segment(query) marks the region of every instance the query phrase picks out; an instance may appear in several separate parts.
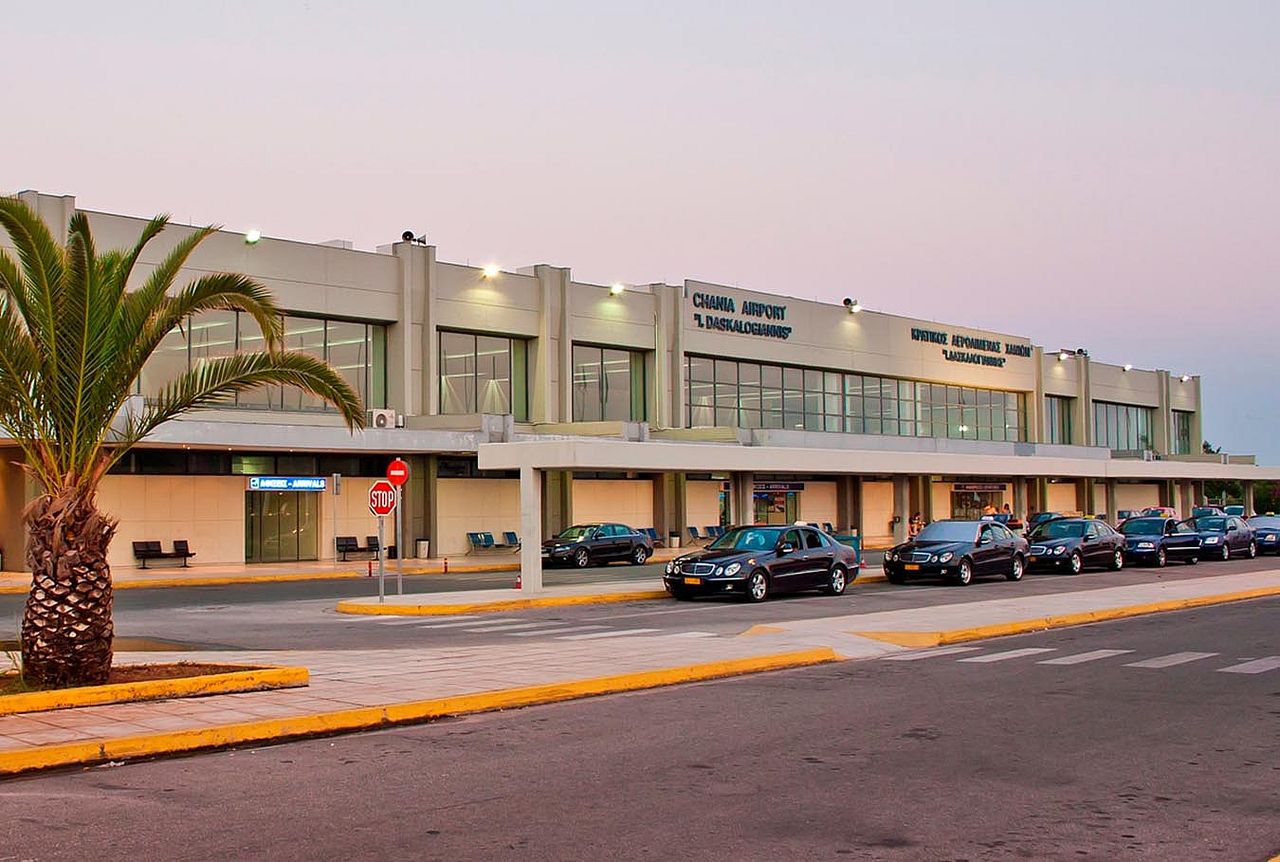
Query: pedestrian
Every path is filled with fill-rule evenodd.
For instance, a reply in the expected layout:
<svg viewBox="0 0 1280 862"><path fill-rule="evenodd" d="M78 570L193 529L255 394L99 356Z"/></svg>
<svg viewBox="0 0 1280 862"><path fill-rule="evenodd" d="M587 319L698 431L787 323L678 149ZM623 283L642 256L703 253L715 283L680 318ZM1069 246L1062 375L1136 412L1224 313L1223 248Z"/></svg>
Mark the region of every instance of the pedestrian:
<svg viewBox="0 0 1280 862"><path fill-rule="evenodd" d="M920 512L916 512L912 516L909 522L909 537L915 537L920 533L924 526L923 518Z"/></svg>

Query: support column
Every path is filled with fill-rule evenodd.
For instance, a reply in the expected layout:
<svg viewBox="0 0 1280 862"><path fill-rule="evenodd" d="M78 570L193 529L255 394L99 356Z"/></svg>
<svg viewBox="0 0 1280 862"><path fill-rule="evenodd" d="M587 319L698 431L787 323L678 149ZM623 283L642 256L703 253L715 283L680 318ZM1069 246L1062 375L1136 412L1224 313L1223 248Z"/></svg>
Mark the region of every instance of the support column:
<svg viewBox="0 0 1280 862"><path fill-rule="evenodd" d="M754 478L752 473L732 473L730 479L730 488L729 499L731 524L735 526L749 525L754 522L753 492L754 488Z"/></svg>
<svg viewBox="0 0 1280 862"><path fill-rule="evenodd" d="M1107 504L1106 519L1109 524L1114 525L1118 522L1118 507L1117 503L1118 483L1114 480L1107 480L1105 484L1107 497Z"/></svg>
<svg viewBox="0 0 1280 862"><path fill-rule="evenodd" d="M1193 483L1193 506L1197 507L1206 505L1205 484L1203 480L1195 480Z"/></svg>
<svg viewBox="0 0 1280 862"><path fill-rule="evenodd" d="M438 474L439 456L430 454L424 459L423 520L423 537L429 541L429 554L438 557L442 557L441 548L442 539L439 527L439 501Z"/></svg>
<svg viewBox="0 0 1280 862"><path fill-rule="evenodd" d="M861 536L861 478L856 476L838 476L837 481L837 505L836 524L837 532L841 534L855 534Z"/></svg>
<svg viewBox="0 0 1280 862"><path fill-rule="evenodd" d="M573 475L571 471L545 471L542 486L543 511L542 516L542 531L544 535L553 535L572 525L573 515Z"/></svg>
<svg viewBox="0 0 1280 862"><path fill-rule="evenodd" d="M1028 498L1027 479L1023 477L1017 477L1013 479L1013 515L1014 519L1025 523L1028 515Z"/></svg>
<svg viewBox="0 0 1280 862"><path fill-rule="evenodd" d="M1035 511L1040 512L1048 511L1048 489L1049 483L1047 478L1043 477L1037 477L1034 481L1034 507Z"/></svg>
<svg viewBox="0 0 1280 862"><path fill-rule="evenodd" d="M1161 480L1158 489L1158 504L1163 507L1177 507L1177 492L1175 480Z"/></svg>
<svg viewBox="0 0 1280 862"><path fill-rule="evenodd" d="M893 477L893 494L895 522L893 526L894 543L906 542L908 522L910 516L909 507L910 500L909 487L909 477L900 475Z"/></svg>
<svg viewBox="0 0 1280 862"><path fill-rule="evenodd" d="M1179 506L1181 517L1185 518L1190 517L1192 509L1194 505L1193 501L1194 493L1192 482L1188 481L1179 482L1180 496L1180 502Z"/></svg>
<svg viewBox="0 0 1280 862"><path fill-rule="evenodd" d="M920 484L920 496L919 503L915 506L913 511L919 511L926 525L934 520L933 505L933 478L930 474L918 477Z"/></svg>
<svg viewBox="0 0 1280 862"><path fill-rule="evenodd" d="M543 587L541 546L543 537L542 510L542 471L526 466L521 466L519 483L521 520L521 544L520 555L522 584L521 593L532 594L541 592Z"/></svg>
<svg viewBox="0 0 1280 862"><path fill-rule="evenodd" d="M1243 481L1242 486L1243 494L1242 503L1244 507L1244 514L1246 518L1255 514L1254 508L1255 506L1255 487L1253 481Z"/></svg>

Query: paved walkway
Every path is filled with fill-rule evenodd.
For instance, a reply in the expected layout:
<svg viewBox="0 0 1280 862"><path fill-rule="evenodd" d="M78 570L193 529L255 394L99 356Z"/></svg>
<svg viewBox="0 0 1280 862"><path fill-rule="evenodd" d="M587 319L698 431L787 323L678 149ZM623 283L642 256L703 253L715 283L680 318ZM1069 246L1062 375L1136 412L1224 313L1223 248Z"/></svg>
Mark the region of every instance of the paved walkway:
<svg viewBox="0 0 1280 862"><path fill-rule="evenodd" d="M1048 616L1264 589L1280 592L1280 569L1047 595L979 601L865 614L850 614L756 627L734 637L689 632L589 640L416 649L349 651L303 651L118 654L118 663L181 661L258 664L303 664L310 669L312 682L308 688L72 709L0 717L0 756L37 747L224 726L262 719L290 718L367 707L377 707L541 684L561 684L588 678L769 655L813 647L831 647L844 658L863 658L899 651L902 647L856 633L895 630L918 631L973 627Z"/></svg>

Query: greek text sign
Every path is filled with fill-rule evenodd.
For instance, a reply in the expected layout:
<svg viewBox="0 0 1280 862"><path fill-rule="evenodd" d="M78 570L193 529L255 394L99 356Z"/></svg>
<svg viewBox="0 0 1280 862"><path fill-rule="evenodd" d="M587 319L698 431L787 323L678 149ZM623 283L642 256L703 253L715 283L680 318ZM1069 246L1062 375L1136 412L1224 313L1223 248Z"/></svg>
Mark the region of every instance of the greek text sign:
<svg viewBox="0 0 1280 862"><path fill-rule="evenodd" d="M912 341L941 345L943 357L947 361L1003 368L1008 356L1029 357L1033 354L1030 346L1008 342L997 339L949 333L944 331L914 327L910 329Z"/></svg>

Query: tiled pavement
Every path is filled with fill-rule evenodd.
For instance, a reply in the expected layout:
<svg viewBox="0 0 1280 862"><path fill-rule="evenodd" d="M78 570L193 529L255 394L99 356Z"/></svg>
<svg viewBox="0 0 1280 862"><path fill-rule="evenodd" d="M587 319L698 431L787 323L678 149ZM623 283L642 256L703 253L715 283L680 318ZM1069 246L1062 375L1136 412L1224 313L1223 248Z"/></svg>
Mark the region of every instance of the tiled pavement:
<svg viewBox="0 0 1280 862"><path fill-rule="evenodd" d="M118 662L209 661L249 664L302 664L311 670L311 686L304 688L80 708L0 717L0 753L41 746L215 726L425 700L495 690L766 655L815 646L829 646L847 658L865 658L899 653L901 648L853 634L862 631L928 631L972 627L1046 616L1221 594L1260 588L1280 589L1280 570L1276 570L1056 594L971 602L933 607L785 622L753 636L687 637L687 632L640 633L591 640L523 639L476 646L362 651L250 652L119 654Z"/></svg>

